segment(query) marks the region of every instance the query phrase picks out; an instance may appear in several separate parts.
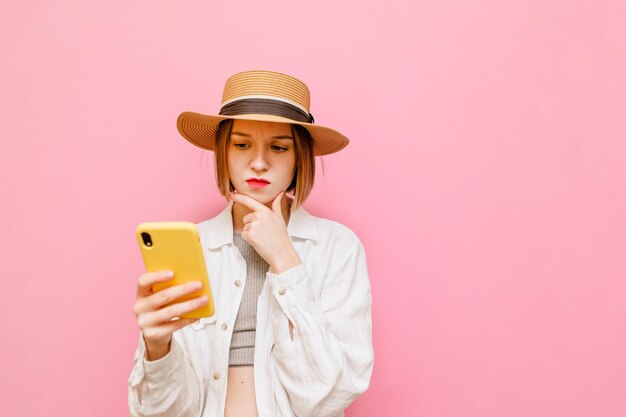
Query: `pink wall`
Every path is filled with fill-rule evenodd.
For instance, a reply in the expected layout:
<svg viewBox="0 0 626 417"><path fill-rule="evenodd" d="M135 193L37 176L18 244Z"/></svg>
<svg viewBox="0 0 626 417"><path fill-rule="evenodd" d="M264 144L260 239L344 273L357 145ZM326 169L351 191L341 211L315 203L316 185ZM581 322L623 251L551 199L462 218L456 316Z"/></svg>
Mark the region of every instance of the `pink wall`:
<svg viewBox="0 0 626 417"><path fill-rule="evenodd" d="M373 289L376 363L370 390L350 408L348 416L495 416L626 416L626 256L626 9L624 1L424 1L420 2L243 2L65 1L4 2L0 16L0 183L4 224L0 246L3 275L0 348L0 416L118 416L127 414L126 383L138 334L132 311L136 278L143 268L132 230L139 221L159 219L205 220L225 205L214 185L211 154L193 147L178 136L174 119L183 110L217 112L224 80L234 72L256 68L295 74L310 85L315 120L345 132L353 141L344 152L324 158L325 173L305 207L312 213L341 221L355 230L366 246Z"/></svg>

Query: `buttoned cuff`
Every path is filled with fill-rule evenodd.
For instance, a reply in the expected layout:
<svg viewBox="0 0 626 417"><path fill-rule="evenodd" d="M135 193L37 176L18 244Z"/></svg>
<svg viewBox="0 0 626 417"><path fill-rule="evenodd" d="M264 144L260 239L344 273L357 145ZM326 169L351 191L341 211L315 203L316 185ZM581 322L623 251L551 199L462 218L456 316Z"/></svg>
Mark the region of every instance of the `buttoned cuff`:
<svg viewBox="0 0 626 417"><path fill-rule="evenodd" d="M266 275L272 295L284 310L288 305L301 304L313 299L307 282L308 278L308 274L303 263L277 274L268 271Z"/></svg>

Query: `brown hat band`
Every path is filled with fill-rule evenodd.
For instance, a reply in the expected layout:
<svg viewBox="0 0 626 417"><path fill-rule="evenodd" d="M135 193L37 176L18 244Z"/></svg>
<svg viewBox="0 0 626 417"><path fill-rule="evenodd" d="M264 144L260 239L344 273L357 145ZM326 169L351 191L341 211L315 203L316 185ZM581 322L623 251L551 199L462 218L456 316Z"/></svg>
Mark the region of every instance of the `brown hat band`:
<svg viewBox="0 0 626 417"><path fill-rule="evenodd" d="M296 121L310 123L314 123L314 119L312 114L303 111L297 107L285 102L270 99L256 98L247 98L229 103L223 106L218 115L232 116L246 114L265 114L283 117Z"/></svg>

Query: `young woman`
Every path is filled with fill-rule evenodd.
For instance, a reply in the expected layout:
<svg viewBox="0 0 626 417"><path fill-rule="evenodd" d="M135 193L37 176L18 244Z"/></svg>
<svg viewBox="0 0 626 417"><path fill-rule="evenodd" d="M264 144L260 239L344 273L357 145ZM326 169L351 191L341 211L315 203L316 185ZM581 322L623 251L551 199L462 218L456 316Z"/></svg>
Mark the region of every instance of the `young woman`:
<svg viewBox="0 0 626 417"><path fill-rule="evenodd" d="M169 270L140 275L134 309L141 332L129 381L129 407L132 416L213 417L304 417L343 416L343 410L369 386L373 363L371 320L371 296L364 249L357 236L348 228L336 222L311 215L301 207L313 187L315 168L314 156L337 152L348 144L348 139L337 131L314 124L309 109L309 91L304 83L288 75L267 71L250 71L233 75L227 80L219 116L185 112L178 117L179 133L195 145L215 152L216 179L221 192L230 202L218 216L198 224L216 310L215 316L194 321L177 317L208 302L201 298L164 306L179 297L197 291L197 284L189 283L170 287L154 294L152 284L172 279Z"/></svg>

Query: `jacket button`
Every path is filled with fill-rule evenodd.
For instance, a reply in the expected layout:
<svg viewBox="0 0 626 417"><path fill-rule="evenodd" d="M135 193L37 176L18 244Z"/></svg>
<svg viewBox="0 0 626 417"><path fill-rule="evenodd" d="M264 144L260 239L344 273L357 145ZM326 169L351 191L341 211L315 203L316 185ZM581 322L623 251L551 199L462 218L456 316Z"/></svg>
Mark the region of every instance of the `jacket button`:
<svg viewBox="0 0 626 417"><path fill-rule="evenodd" d="M235 281L234 284L235 286L240 287L241 283L241 282L239 279Z"/></svg>
<svg viewBox="0 0 626 417"><path fill-rule="evenodd" d="M222 329L220 330L226 331L228 327L226 323L222 323L220 327Z"/></svg>
<svg viewBox="0 0 626 417"><path fill-rule="evenodd" d="M216 380L218 380L220 378L220 374L216 372L213 375L213 379Z"/></svg>
<svg viewBox="0 0 626 417"><path fill-rule="evenodd" d="M284 295L286 290L283 288L281 288L278 292L279 295Z"/></svg>

